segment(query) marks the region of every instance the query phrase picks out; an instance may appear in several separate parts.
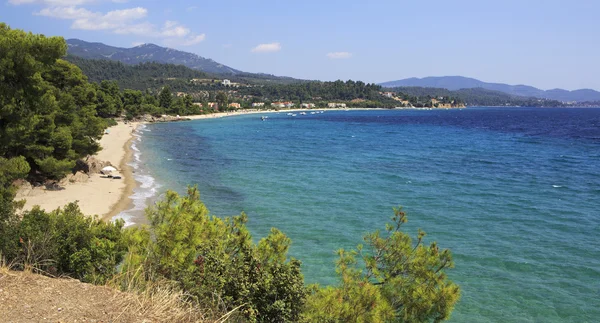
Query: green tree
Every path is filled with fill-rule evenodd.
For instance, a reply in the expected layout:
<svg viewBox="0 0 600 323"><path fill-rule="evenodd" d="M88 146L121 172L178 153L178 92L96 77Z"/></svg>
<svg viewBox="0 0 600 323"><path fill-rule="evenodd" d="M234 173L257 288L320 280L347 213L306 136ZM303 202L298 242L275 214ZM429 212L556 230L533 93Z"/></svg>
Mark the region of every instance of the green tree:
<svg viewBox="0 0 600 323"><path fill-rule="evenodd" d="M165 110L166 111L170 111L173 100L173 97L169 86L164 86L159 95L159 106Z"/></svg>
<svg viewBox="0 0 600 323"><path fill-rule="evenodd" d="M19 30L13 30L4 24L0 24L0 102L0 156L7 158L24 156L30 166L30 177L60 179L74 166L77 159L99 151L99 140L107 123L96 114L96 90L77 67L59 58L66 54L66 42L61 38L30 34Z"/></svg>
<svg viewBox="0 0 600 323"><path fill-rule="evenodd" d="M8 248L15 248L18 238L13 230L14 224L18 219L15 215L15 211L22 206L24 201L17 202L13 200L15 199L16 188L13 184L13 180L25 178L31 169L23 156L13 158L7 159L0 156L0 261L4 250Z"/></svg>
<svg viewBox="0 0 600 323"><path fill-rule="evenodd" d="M255 245L246 226L247 216L243 213L239 216L221 219L210 215L205 205L201 202L197 188L189 188L187 196L182 197L171 191L167 192L165 199L146 211L154 239L148 239L149 235L140 230L131 240L136 242L128 256L123 268L129 270L142 264L147 272L155 274L151 280L164 278L178 282L183 290L192 296L201 304L211 304L216 307L225 305L225 311L240 307L239 311L248 321L273 322L298 321L306 293L298 260L288 258L287 253L291 241L282 233L275 229L265 238Z"/></svg>
<svg viewBox="0 0 600 323"><path fill-rule="evenodd" d="M225 111L228 107L227 108L228 102L228 97L226 93L222 91L219 91L216 95L215 99L218 104L220 110Z"/></svg>
<svg viewBox="0 0 600 323"><path fill-rule="evenodd" d="M96 92L97 98L97 108L96 108L98 115L105 118L118 116L122 113L123 109L122 99L120 90L117 83L114 81L107 81L105 80L100 83L99 88Z"/></svg>
<svg viewBox="0 0 600 323"><path fill-rule="evenodd" d="M313 286L307 304L303 319L309 322L438 322L448 319L460 295L459 287L448 279L444 270L454 267L450 250L440 250L435 241L428 246L422 241L426 233L419 231L416 243L406 234L399 230L406 221L406 214L397 208L392 223L387 225L385 235L378 231L365 236L366 249L361 245L353 251L340 250L337 265L337 272L342 280L337 287L320 288Z"/></svg>

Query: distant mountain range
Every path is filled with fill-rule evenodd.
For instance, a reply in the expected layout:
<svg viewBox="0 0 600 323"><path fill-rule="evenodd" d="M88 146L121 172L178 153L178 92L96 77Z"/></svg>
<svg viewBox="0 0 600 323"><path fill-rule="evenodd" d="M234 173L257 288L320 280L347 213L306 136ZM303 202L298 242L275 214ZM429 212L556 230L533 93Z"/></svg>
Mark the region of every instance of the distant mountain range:
<svg viewBox="0 0 600 323"><path fill-rule="evenodd" d="M554 89L545 91L531 86L523 85L511 85L499 83L489 83L470 78L459 76L444 76L442 77L410 78L401 80L379 83L384 87L419 87L442 88L453 91L462 89L479 88L501 92L516 96L543 98L565 102L576 101L581 102L600 101L600 92L589 89L583 89L571 91L560 89Z"/></svg>
<svg viewBox="0 0 600 323"><path fill-rule="evenodd" d="M153 62L183 65L193 69L209 73L220 74L239 74L243 72L219 63L211 59L202 57L198 55L169 48L162 47L154 44L145 44L130 48L123 48L106 45L102 43L92 43L77 39L67 39L68 49L68 54L88 59L101 59L117 61L127 64L133 65L146 62Z"/></svg>

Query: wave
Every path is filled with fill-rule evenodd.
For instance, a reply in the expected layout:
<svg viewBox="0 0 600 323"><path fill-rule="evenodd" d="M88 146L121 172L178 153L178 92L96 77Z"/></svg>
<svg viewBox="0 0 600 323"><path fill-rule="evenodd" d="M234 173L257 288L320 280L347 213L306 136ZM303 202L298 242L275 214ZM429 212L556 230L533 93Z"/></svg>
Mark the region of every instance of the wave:
<svg viewBox="0 0 600 323"><path fill-rule="evenodd" d="M138 185L133 191L133 193L130 197L134 206L127 210L121 212L114 217L113 221L117 219L121 219L125 221L125 227L135 224L135 217L142 212L146 208L148 199L155 197L160 187L155 178L145 169L141 168L142 162L142 154L137 144L142 141L142 132L151 131L144 125L140 125L134 134L137 139L132 142L131 149L133 152L133 156L132 160L128 165L132 167L135 171L133 176Z"/></svg>

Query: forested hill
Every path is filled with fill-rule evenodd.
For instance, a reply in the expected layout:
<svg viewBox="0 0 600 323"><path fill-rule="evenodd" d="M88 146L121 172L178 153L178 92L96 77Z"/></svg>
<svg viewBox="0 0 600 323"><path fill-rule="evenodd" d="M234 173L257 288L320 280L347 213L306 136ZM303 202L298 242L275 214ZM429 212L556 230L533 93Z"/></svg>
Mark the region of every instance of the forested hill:
<svg viewBox="0 0 600 323"><path fill-rule="evenodd" d="M476 79L459 76L445 76L441 77L409 78L406 79L381 83L382 87L426 87L447 89L452 91L463 89L481 88L489 90L502 92L511 95L517 96L543 98L565 102L576 101L580 102L591 101L600 101L600 92L589 89L583 89L571 91L560 89L554 89L545 91L528 85L511 85L499 83L490 83L481 81Z"/></svg>
<svg viewBox="0 0 600 323"><path fill-rule="evenodd" d="M196 78L202 79L215 77L215 75L191 69L182 65L164 64L153 62L142 63L137 65L127 65L120 62L105 60L85 59L75 56L69 55L64 58L79 67L90 81L98 83L104 80L115 80L122 89L133 89L144 90L150 88L161 87L167 82L179 79L187 81Z"/></svg>
<svg viewBox="0 0 600 323"><path fill-rule="evenodd" d="M152 44L146 44L130 48L123 48L110 46L102 43L91 43L76 39L67 40L69 56L85 59L119 62L124 65L103 65L111 67L118 66L122 67L127 66L133 66L146 63L157 63L183 66L193 70L199 71L213 75L212 78L223 78L232 79L238 82L265 84L270 84L274 83L285 84L300 82L304 81L288 77L278 76L262 73L249 73L240 71L214 61L214 60L202 57L195 54L181 51ZM94 79L95 75L86 74ZM69 61L75 62L74 58Z"/></svg>
<svg viewBox="0 0 600 323"><path fill-rule="evenodd" d="M388 89L397 92L417 97L454 97L465 103L469 106L521 106L536 107L540 106L549 107L554 107L563 106L563 103L555 100L542 99L531 97L523 97L510 95L502 92L478 88L462 89L453 91L443 88L419 87L397 87Z"/></svg>
<svg viewBox="0 0 600 323"><path fill-rule="evenodd" d="M241 71L219 63L211 59L205 58L195 54L181 51L152 44L145 44L130 48L123 48L111 46L101 43L92 43L77 39L67 39L68 50L68 54L90 59L107 59L133 65L148 62L152 62L167 63L186 66L193 69L210 73L225 74L234 74L241 73Z"/></svg>

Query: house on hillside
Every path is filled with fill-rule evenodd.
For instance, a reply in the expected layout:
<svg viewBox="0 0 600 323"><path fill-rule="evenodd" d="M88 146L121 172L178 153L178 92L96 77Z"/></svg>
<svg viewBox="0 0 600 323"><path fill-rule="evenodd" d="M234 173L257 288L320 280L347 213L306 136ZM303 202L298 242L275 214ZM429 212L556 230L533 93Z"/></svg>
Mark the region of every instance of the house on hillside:
<svg viewBox="0 0 600 323"><path fill-rule="evenodd" d="M252 107L262 107L266 104L263 102L254 102L256 103L252 103Z"/></svg>
<svg viewBox="0 0 600 323"><path fill-rule="evenodd" d="M315 104L313 103L302 103L301 106L302 108L311 109L315 108Z"/></svg>
<svg viewBox="0 0 600 323"><path fill-rule="evenodd" d="M219 110L218 103L214 102L209 102L208 101L207 106L210 108L218 111Z"/></svg>
<svg viewBox="0 0 600 323"><path fill-rule="evenodd" d="M234 102L230 103L228 106L231 108L238 109L242 108L241 107L240 103Z"/></svg>
<svg viewBox="0 0 600 323"><path fill-rule="evenodd" d="M227 79L225 79L222 81L222 85L225 86L231 86L231 81Z"/></svg>
<svg viewBox="0 0 600 323"><path fill-rule="evenodd" d="M346 108L346 104L344 103L329 103L327 104L328 108Z"/></svg>

